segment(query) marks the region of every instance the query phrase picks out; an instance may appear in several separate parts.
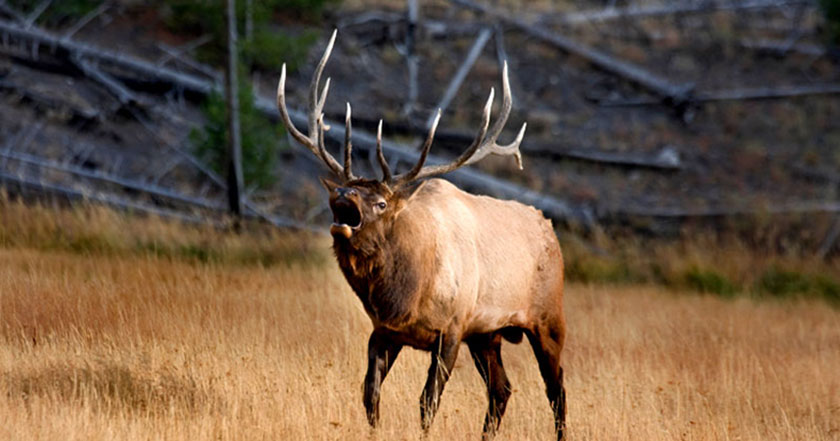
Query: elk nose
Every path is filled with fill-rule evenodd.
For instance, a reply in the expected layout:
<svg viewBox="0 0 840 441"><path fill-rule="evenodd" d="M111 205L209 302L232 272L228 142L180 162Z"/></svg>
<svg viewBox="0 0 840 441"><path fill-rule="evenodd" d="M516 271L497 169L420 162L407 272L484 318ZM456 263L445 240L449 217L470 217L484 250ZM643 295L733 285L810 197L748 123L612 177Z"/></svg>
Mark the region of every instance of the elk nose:
<svg viewBox="0 0 840 441"><path fill-rule="evenodd" d="M355 189L349 188L338 188L337 191L339 197L348 197L357 195L357 191Z"/></svg>

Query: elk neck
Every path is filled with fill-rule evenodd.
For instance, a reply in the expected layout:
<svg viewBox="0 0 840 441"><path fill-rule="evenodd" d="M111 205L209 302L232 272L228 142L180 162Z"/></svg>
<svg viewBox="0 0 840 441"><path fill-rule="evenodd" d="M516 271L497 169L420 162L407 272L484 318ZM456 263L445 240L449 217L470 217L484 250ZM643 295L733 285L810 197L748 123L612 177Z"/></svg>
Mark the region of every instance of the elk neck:
<svg viewBox="0 0 840 441"><path fill-rule="evenodd" d="M421 290L422 269L415 265L414 253L392 228L387 231L361 231L348 240L342 237L334 238L333 249L340 267L346 279L363 304L366 311L374 320L391 325L397 325L406 321L411 317Z"/></svg>

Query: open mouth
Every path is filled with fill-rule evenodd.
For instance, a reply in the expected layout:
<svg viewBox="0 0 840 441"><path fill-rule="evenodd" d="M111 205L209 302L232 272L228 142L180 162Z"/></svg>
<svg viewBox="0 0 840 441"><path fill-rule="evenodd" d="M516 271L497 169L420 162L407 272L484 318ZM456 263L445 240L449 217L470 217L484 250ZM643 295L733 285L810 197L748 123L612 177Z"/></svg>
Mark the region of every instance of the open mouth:
<svg viewBox="0 0 840 441"><path fill-rule="evenodd" d="M360 226L361 222L361 214L356 204L349 200L345 199L339 199L332 204L333 218L334 222L333 225L340 226L347 226L351 228L356 228Z"/></svg>

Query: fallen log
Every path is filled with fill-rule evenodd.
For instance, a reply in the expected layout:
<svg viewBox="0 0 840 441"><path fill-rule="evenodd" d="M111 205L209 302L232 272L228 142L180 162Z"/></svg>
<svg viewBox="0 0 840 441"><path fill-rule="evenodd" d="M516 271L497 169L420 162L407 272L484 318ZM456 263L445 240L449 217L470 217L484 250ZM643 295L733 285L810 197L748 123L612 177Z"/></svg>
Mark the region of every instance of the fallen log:
<svg viewBox="0 0 840 441"><path fill-rule="evenodd" d="M522 150L532 156L545 156L557 159L570 159L606 165L613 165L622 167L643 168L666 171L678 171L684 168L678 151L672 147L665 147L653 153L621 152L612 152L587 148L557 148L550 145L529 143L528 146L523 145Z"/></svg>
<svg viewBox="0 0 840 441"><path fill-rule="evenodd" d="M19 40L39 43L43 46L64 54L75 53L81 56L99 61L102 69L114 68L123 70L203 96L214 90L219 90L221 84L150 63L131 56L98 49L89 45L59 38L49 33L36 28L26 30L8 21L0 21L0 33ZM543 194L469 168L461 168L449 174L450 179L468 188L502 198L516 199L542 210L550 217L589 226L595 222L590 208L573 204L555 197ZM389 157L405 162L415 163L419 158L419 153L402 144L387 141L383 141L383 149ZM360 130L353 130L353 144L356 149L364 151L375 149L376 141L374 135ZM271 119L279 122L279 117L274 99L258 95L255 99L255 107ZM290 109L290 116L295 124L308 125L304 112ZM343 134L336 130L326 131L326 138L338 144L344 143ZM426 164L437 164L446 162L443 158L430 155ZM343 124L335 121L325 121L326 125L342 128Z"/></svg>
<svg viewBox="0 0 840 441"><path fill-rule="evenodd" d="M166 188L141 182L136 180L126 178L70 164L66 164L56 161L28 154L10 151L0 152L2 158L36 166L42 168L51 169L77 176L114 185L135 191L167 199L176 202L200 208L216 211L225 211L225 205L219 202L185 195Z"/></svg>
<svg viewBox="0 0 840 441"><path fill-rule="evenodd" d="M92 107L84 107L71 103L59 100L19 85L7 80L0 79L0 90L11 93L15 93L23 99L27 100L44 109L58 109L67 110L70 114L70 121L74 120L86 123L95 122L99 122L102 117L101 113Z"/></svg>
<svg viewBox="0 0 840 441"><path fill-rule="evenodd" d="M68 59L71 54L84 58L98 60L102 69L113 68L125 70L141 76L181 87L186 90L194 92L203 96L211 92L217 85L211 82L167 68L159 67L154 64L126 54L97 48L93 46L60 37L35 27L27 29L6 20L0 20L0 34L12 40L16 40L38 44L42 51L46 49L57 56Z"/></svg>
<svg viewBox="0 0 840 441"><path fill-rule="evenodd" d="M208 224L219 227L224 224L209 219L203 216L192 215L177 211L135 202L130 200L102 194L88 193L54 184L49 184L32 180L27 178L16 176L0 171L0 182L17 185L24 188L42 193L50 193L73 200L80 200L97 202L127 211L137 211L162 217L175 219L183 222L197 224Z"/></svg>
<svg viewBox="0 0 840 441"><path fill-rule="evenodd" d="M658 5L636 5L618 8L614 7L579 12L567 13L557 16L548 15L540 19L540 23L546 25L576 25L630 18L634 19L659 16L695 13L708 13L718 11L753 9L763 9L783 6L798 5L812 5L813 2L806 0L751 0L753 1L730 2L721 2L715 1L707 2Z"/></svg>
<svg viewBox="0 0 840 441"><path fill-rule="evenodd" d="M121 108L129 106L141 106L141 101L137 96L122 85L109 75L103 72L96 66L84 59L73 54L71 59L78 69L88 78L104 87L118 102Z"/></svg>
<svg viewBox="0 0 840 441"><path fill-rule="evenodd" d="M633 151L617 152L606 151L595 148L583 147L558 147L556 143L541 139L524 140L520 147L521 151L532 157L544 157L556 160L575 160L605 165L632 168L644 168L663 171L675 171L682 170L684 166L678 150L673 147L667 146L651 153L642 153ZM473 142L474 134L462 130L452 129L437 129L435 136L435 145L451 149L458 149ZM393 132L418 136L426 136L426 131L419 122L403 122L389 125L389 129ZM354 117L356 126L360 123L362 127L374 127L378 121L357 113ZM336 120L338 115L332 115ZM379 163L374 163L376 169Z"/></svg>
<svg viewBox="0 0 840 441"><path fill-rule="evenodd" d="M671 218L701 218L726 217L742 215L828 213L840 213L840 202L830 201L797 201L776 204L758 208L751 206L729 207L655 207L651 208L645 207L610 207L599 210L599 218L620 217Z"/></svg>
<svg viewBox="0 0 840 441"><path fill-rule="evenodd" d="M825 47L809 44L797 43L786 40L770 39L740 39L739 44L743 47L749 49L768 53L779 56L783 56L791 52L816 57L820 57L825 55L829 52Z"/></svg>
<svg viewBox="0 0 840 441"><path fill-rule="evenodd" d="M606 53L579 43L571 39L552 32L544 27L532 23L528 23L524 20L470 0L449 0L459 6L488 15L531 36L567 52L585 59L598 68L626 79L639 86L652 92L663 99L667 103L679 108L690 99L694 84L675 83L654 74L634 64L616 58Z"/></svg>
<svg viewBox="0 0 840 441"><path fill-rule="evenodd" d="M707 102L724 101L779 99L816 95L829 95L840 94L840 84L818 84L814 85L792 86L774 88L770 87L743 88L704 92L695 92L688 104L692 106ZM607 101L599 102L602 107L633 107L659 105L661 101L648 98Z"/></svg>

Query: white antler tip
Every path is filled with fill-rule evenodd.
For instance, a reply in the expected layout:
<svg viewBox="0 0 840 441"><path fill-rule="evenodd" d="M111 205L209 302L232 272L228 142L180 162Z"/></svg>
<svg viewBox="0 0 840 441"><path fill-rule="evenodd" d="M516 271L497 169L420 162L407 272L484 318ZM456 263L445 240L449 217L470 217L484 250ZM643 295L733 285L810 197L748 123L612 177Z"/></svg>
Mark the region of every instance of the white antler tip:
<svg viewBox="0 0 840 441"><path fill-rule="evenodd" d="M442 113L442 109L438 108L433 122L430 129L430 132L433 133L438 125L441 118Z"/></svg>

